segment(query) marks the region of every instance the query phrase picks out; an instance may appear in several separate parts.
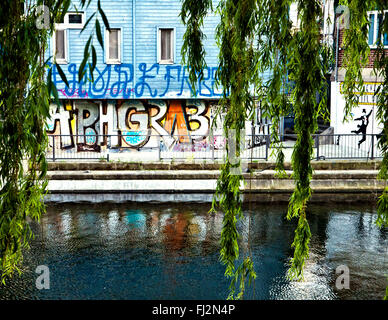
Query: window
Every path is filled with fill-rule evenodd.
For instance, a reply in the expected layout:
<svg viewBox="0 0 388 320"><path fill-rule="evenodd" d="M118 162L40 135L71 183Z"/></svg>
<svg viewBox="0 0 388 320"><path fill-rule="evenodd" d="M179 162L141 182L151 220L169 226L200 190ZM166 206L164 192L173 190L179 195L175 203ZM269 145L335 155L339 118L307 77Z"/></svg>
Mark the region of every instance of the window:
<svg viewBox="0 0 388 320"><path fill-rule="evenodd" d="M85 13L81 12L69 12L67 13L66 13L61 23L55 25L56 28L65 29L81 29L84 27L85 21Z"/></svg>
<svg viewBox="0 0 388 320"><path fill-rule="evenodd" d="M158 31L158 62L161 64L173 64L174 62L174 29L172 28L159 28Z"/></svg>
<svg viewBox="0 0 388 320"><path fill-rule="evenodd" d="M58 64L66 64L67 62L67 41L66 30L56 30L54 36L54 53L55 59Z"/></svg>
<svg viewBox="0 0 388 320"><path fill-rule="evenodd" d="M106 30L106 62L108 64L120 64L121 62L121 30L119 29L110 29L110 31Z"/></svg>
<svg viewBox="0 0 388 320"><path fill-rule="evenodd" d="M68 17L68 23L71 25L78 24L82 25L83 15L81 14L69 14Z"/></svg>
<svg viewBox="0 0 388 320"><path fill-rule="evenodd" d="M369 46L374 47L375 47L381 42L379 41L383 41L384 47L388 48L388 34L381 35L381 39L377 39L379 38L380 28L383 22L383 16L381 12L382 11L373 11L368 13L369 15L369 19L370 23L369 27L368 42ZM388 11L384 11L385 17L385 19L388 19Z"/></svg>
<svg viewBox="0 0 388 320"><path fill-rule="evenodd" d="M67 50L68 43L67 39L68 29L83 29L85 22L85 14L82 12L67 12L60 23L55 24L55 31L53 39L53 54L57 63L62 64L68 64L68 54Z"/></svg>

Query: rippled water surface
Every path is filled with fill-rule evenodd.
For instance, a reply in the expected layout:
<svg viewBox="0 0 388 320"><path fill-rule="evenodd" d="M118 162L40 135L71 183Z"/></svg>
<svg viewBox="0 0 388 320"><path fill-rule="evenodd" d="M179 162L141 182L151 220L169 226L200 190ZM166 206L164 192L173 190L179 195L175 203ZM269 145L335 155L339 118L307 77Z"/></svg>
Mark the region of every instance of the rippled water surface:
<svg viewBox="0 0 388 320"><path fill-rule="evenodd" d="M209 206L192 204L150 205L131 204L123 205L106 204L102 205L62 205L50 206L40 225L32 224L36 237L32 242L31 250L26 253L21 276L16 276L5 286L0 286L0 299L226 299L229 281L224 278L224 268L219 262L219 241L222 224L222 214L208 215ZM312 235L310 257L306 264L304 282L289 282L285 276L292 253L291 246L296 222L285 220L286 206L255 205L244 209L245 218L239 222L241 255L252 254L257 278L254 284L246 293L245 299L381 299L384 295L388 270L388 229L381 230L375 224L376 214L373 204L361 206L310 206L309 218ZM47 265L50 271L50 290L36 290L35 281L38 276L35 272L38 265ZM350 289L338 290L335 285L337 276L336 267L346 265L350 272Z"/></svg>

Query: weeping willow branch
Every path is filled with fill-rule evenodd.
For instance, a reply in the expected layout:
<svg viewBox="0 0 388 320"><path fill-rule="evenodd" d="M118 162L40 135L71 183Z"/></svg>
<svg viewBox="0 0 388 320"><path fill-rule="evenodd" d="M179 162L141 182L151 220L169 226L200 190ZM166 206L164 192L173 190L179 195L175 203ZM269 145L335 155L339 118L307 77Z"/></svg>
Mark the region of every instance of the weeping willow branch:
<svg viewBox="0 0 388 320"><path fill-rule="evenodd" d="M16 271L20 271L19 267L22 260L22 249L29 247L28 241L33 236L26 217L38 221L44 209L43 197L47 183L44 177L47 169L45 154L47 142L45 131L45 120L49 115L49 95L44 81L45 67L40 58L48 36L47 30L40 30L35 27L36 19L34 8L29 16L24 16L24 8L21 1L9 1L1 6L0 14L3 18L0 28L0 41L1 45L0 58L0 124L0 261L1 279L3 283Z"/></svg>
<svg viewBox="0 0 388 320"><path fill-rule="evenodd" d="M371 1L357 0L349 1L345 0L341 3L348 7L351 15L348 28L345 30L343 43L344 53L343 64L346 70L345 76L342 88L345 95L345 100L344 121L347 121L353 108L358 106L358 101L359 97L356 92L364 93L362 70L368 61L368 56L370 52L369 46L366 40L368 37L368 27L369 25L367 11Z"/></svg>
<svg viewBox="0 0 388 320"><path fill-rule="evenodd" d="M288 77L287 62L290 55L292 37L291 32L292 25L289 19L289 8L292 1L288 0L278 1L273 1L264 0L259 1L258 16L257 46L258 50L256 59L258 74L255 75L255 84L258 89L258 95L262 100L262 107L265 115L272 120L271 132L271 145L274 151L272 155L276 154L276 169L278 177L286 177L284 166L284 160L283 145L279 138L280 124L282 117L288 115L291 110L291 105L286 94L289 88L288 83ZM269 78L261 87L262 79L262 74L266 72L269 73Z"/></svg>
<svg viewBox="0 0 388 320"><path fill-rule="evenodd" d="M27 4L22 0L3 0L0 9L0 156L0 274L3 285L16 271L21 272L20 266L23 258L22 250L29 247L29 241L33 235L27 219L38 221L45 210L43 198L46 193L47 181L45 177L47 170L47 164L45 154L47 144L46 121L50 116L49 111L49 105L53 96L58 104L57 90L51 78L52 69L47 73L47 67L44 54L49 37L54 33L54 23L62 20L72 4L70 0L38 0ZM50 22L42 28L37 28L37 21L41 14L37 8L43 4L50 9ZM98 0L99 11L105 23L106 19ZM82 7L89 5L91 1L80 0ZM90 18L85 25L89 24Z"/></svg>
<svg viewBox="0 0 388 320"><path fill-rule="evenodd" d="M377 95L377 111L376 118L383 128L378 143L383 155L383 158L380 171L378 177L378 179L388 182L388 57L384 49L384 46L381 40L378 44L376 59L374 66L374 72L384 79L383 83L377 88L375 95ZM386 186L382 194L379 198L377 212L378 215L376 223L380 228L388 228L388 186ZM376 2L379 9L380 7L383 19L381 29L384 31L380 34L388 34L388 18L383 11L387 2L380 0ZM388 300L388 287L387 285L384 300ZM379 33L378 37L381 38Z"/></svg>
<svg viewBox="0 0 388 320"><path fill-rule="evenodd" d="M345 50L345 57L344 61L346 69L346 73L343 87L346 103L345 121L349 115L352 108L358 105L358 96L354 92L363 92L363 81L361 72L367 61L368 55L370 51L367 41L369 23L367 11L376 9L381 10L382 21L377 39L381 39L382 35L388 32L388 20L383 10L388 8L385 0L345 0L341 2L348 6L351 14L349 28L345 32L344 44ZM388 58L385 52L383 42L379 40L377 43L376 56L373 67L374 73L378 78L382 78L383 82L376 88L375 93L377 104L376 118L378 122L382 127L382 131L379 137L378 145L382 152L383 158L378 178L383 181L388 181L388 76ZM379 199L377 205L377 218L376 222L379 227L388 227L388 187L386 187ZM385 299L388 299L388 286L386 294Z"/></svg>
<svg viewBox="0 0 388 320"><path fill-rule="evenodd" d="M382 181L388 181L388 57L384 49L383 41L379 41L377 49L376 58L374 65L374 71L378 76L385 80L378 87L375 93L377 97L377 110L376 117L378 121L383 127L379 139L378 143L383 155L383 159L378 177ZM386 187L379 199L378 204L378 217L376 222L379 227L388 227L388 187ZM383 32L381 34L388 33L388 20L383 11L384 7L382 1L378 1L379 8L381 8L384 19L382 25Z"/></svg>
<svg viewBox="0 0 388 320"><path fill-rule="evenodd" d="M346 115L347 117L353 107L358 105L358 97L354 92L363 92L363 81L361 71L363 66L365 66L370 49L365 39L367 39L369 25L367 11L378 8L381 12L383 19L377 39L381 39L381 35L388 32L388 22L383 11L386 7L386 1L380 0L372 1L351 0L353 1L343 1L344 4L349 6L351 14L350 24L349 28L345 33L345 64L347 72L345 77L344 88L346 103ZM383 158L380 171L377 178L384 181L388 180L388 96L388 59L384 50L384 46L382 41L377 42L376 59L373 67L375 76L383 79L382 84L378 86L375 92L377 99L377 107L376 118L383 128L379 138L379 147L382 151ZM376 222L379 227L388 227L388 188L387 186L379 198L377 212L378 216ZM388 300L388 292L384 298Z"/></svg>
<svg viewBox="0 0 388 320"><path fill-rule="evenodd" d="M293 36L293 50L289 65L290 78L295 84L293 95L295 118L295 130L297 134L297 139L292 156L293 175L296 184L296 188L290 199L287 218L299 217L298 227L295 232L295 237L292 245L295 249L288 275L290 279L303 279L303 267L309 255L308 245L311 235L307 220L307 205L312 193L310 185L313 171L310 161L313 155L313 146L314 142L312 136L318 128L317 120L319 115L325 110L326 100L326 93L325 76L327 66L322 61L319 26L317 22L323 14L320 7L320 1L302 0L297 2L300 22L300 31ZM320 95L321 101L317 103L316 94Z"/></svg>
<svg viewBox="0 0 388 320"><path fill-rule="evenodd" d="M260 99L264 115L272 120L271 136L272 146L279 146L277 156L277 168L280 175L284 170L284 158L279 137L279 119L290 112L290 101L287 96L290 91L295 117L295 127L297 139L292 156L293 175L296 187L290 199L287 215L288 219L298 217L298 222L293 243L294 253L288 275L292 279L302 279L305 262L309 255L309 243L311 236L308 220L308 203L312 193L310 185L313 172L311 164L314 142L312 136L318 128L317 117L327 118L327 96L328 86L326 80L332 52L320 40L319 22L323 17L320 0L297 0L300 29L292 31L289 14L290 0L221 0L216 10L220 17L216 39L220 50L217 77L224 93L220 103L222 112L226 113L224 124L224 132L227 137L232 129L236 132L234 140L237 159L241 151L240 144L240 132L254 105L254 97ZM232 278L229 298L242 298L245 287L245 278L255 279L251 257L246 257L237 269L235 263L239 259L238 234L236 224L241 215L241 193L239 189L244 180L239 170L240 163L231 162L230 139L227 140L227 159L221 170L212 207L213 211L218 205L225 214L221 236L221 249L220 260L226 267L225 276ZM357 103L355 93L362 81L360 67L366 60L369 48L365 42L367 29L366 4L360 0L353 0L349 5L356 13L349 32L354 34L345 36L346 46L354 53L345 55L348 70L345 80L344 89L347 93L346 114ZM192 72L191 79L193 85L205 64L201 27L209 5L208 1L187 1L183 2L181 17L188 26L184 38L185 46L181 54L188 56L186 61ZM382 169L379 176L386 179L387 169L386 143L387 139L387 107L386 94L379 101L379 116L384 124L384 131L379 142L385 153ZM379 221L385 223L388 198L386 189L379 202ZM238 279L240 279L240 293L235 295ZM387 89L386 83L381 89L385 93ZM383 75L386 81L387 71ZM385 0L378 0L382 5Z"/></svg>
<svg viewBox="0 0 388 320"><path fill-rule="evenodd" d="M245 257L239 267L235 268L235 262L239 259L238 236L236 227L237 219L242 217L241 205L242 206L240 187L243 180L240 157L242 137L240 133L244 129L247 116L252 110L254 105L250 87L253 75L253 55L252 40L256 24L256 17L255 13L256 1L252 0L245 0L241 1L221 1L218 9L221 16L221 21L217 29L217 38L220 44L219 65L219 77L223 90L223 97L221 104L227 112L224 122L224 132L228 139L226 150L227 154L226 164L222 166L222 172L218 181L212 209L216 208L218 198L218 204L224 213L224 221L221 236L221 250L220 261L227 266L225 275L232 278L228 299L242 299L245 289L245 281L247 277L251 281L256 278L250 256ZM239 293L235 296L236 282L240 278ZM235 146L234 150L237 154L232 154L230 147L232 142ZM230 129L235 134L230 140ZM231 160L236 158L240 160L236 163Z"/></svg>
<svg viewBox="0 0 388 320"><path fill-rule="evenodd" d="M193 90L196 91L196 87L197 81L203 77L203 70L206 66L205 56L206 54L203 43L205 36L201 29L205 17L207 13L212 7L212 0L183 0L180 16L187 29L185 35L181 51L182 57L182 62L186 64L186 55L189 62L189 79L193 87Z"/></svg>

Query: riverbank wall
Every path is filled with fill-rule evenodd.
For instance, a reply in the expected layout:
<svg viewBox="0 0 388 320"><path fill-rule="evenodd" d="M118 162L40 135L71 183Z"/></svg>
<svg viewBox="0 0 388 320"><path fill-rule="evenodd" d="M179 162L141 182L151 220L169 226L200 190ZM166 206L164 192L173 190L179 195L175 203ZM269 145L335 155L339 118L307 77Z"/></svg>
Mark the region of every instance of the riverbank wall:
<svg viewBox="0 0 388 320"><path fill-rule="evenodd" d="M170 162L142 163L107 162L99 161L97 162L49 162L47 202L88 202L92 203L107 202L114 202L118 203L134 201L139 202L211 202L219 175L220 163L174 163ZM311 183L313 194L312 201L321 202L333 201L338 202L375 201L384 189L386 182L377 179L378 172L381 162L377 160L369 161L312 161L314 173ZM279 178L276 174L275 163L267 162L250 163L243 171L244 181L241 185L244 200L258 202L287 202L295 186L292 176L292 168L290 163L285 164L287 177Z"/></svg>

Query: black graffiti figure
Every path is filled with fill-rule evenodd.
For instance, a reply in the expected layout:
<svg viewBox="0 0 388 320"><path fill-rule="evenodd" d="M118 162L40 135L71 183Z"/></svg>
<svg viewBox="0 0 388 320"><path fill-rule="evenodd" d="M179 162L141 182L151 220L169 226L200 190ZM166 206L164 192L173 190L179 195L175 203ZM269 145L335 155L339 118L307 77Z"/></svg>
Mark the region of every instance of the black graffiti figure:
<svg viewBox="0 0 388 320"><path fill-rule="evenodd" d="M363 108L361 117L355 119L355 121L361 121L361 123L362 124L358 125L357 124L358 130L354 130L350 132L357 134L363 133L362 134L362 138L358 143L358 148L360 148L360 146L366 139L367 126L369 125L369 118L372 112L372 109L367 115L365 108L364 110Z"/></svg>

